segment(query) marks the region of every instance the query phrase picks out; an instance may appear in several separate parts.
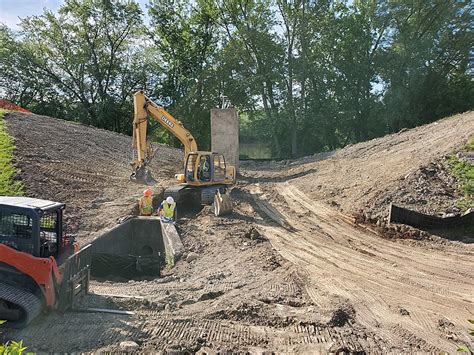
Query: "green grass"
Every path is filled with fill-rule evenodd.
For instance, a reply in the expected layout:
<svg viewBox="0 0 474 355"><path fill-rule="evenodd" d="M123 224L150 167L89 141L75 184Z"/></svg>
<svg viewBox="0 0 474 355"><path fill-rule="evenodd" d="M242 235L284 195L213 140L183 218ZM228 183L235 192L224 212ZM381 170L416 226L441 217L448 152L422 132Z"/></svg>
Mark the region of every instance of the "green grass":
<svg viewBox="0 0 474 355"><path fill-rule="evenodd" d="M464 210L470 208L474 208L474 164L465 161L461 161L456 155L452 155L448 160L448 164L452 174L458 178L461 183L461 187L464 193L464 198L458 202L458 207ZM474 150L474 137L472 137L465 146L464 149L468 151Z"/></svg>
<svg viewBox="0 0 474 355"><path fill-rule="evenodd" d="M469 151L474 151L474 137L472 137L465 146L466 150Z"/></svg>
<svg viewBox="0 0 474 355"><path fill-rule="evenodd" d="M22 183L13 179L17 171L12 162L14 146L11 138L5 130L4 116L8 111L0 108L0 195L10 195L21 196L24 192L24 187Z"/></svg>

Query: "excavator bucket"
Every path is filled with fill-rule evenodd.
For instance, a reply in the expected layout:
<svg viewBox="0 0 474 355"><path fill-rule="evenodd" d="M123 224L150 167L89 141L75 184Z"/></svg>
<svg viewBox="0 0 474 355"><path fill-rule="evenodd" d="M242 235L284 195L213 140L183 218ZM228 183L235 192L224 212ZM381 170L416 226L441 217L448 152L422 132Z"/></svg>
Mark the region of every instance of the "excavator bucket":
<svg viewBox="0 0 474 355"><path fill-rule="evenodd" d="M219 216L227 214L232 213L233 208L232 201L229 194L227 193L222 193L218 190L215 195L214 198L214 212L215 216Z"/></svg>
<svg viewBox="0 0 474 355"><path fill-rule="evenodd" d="M136 169L130 176L130 180L136 183L146 185L152 186L156 184L157 182L153 177L150 170L144 165L142 165L142 166Z"/></svg>

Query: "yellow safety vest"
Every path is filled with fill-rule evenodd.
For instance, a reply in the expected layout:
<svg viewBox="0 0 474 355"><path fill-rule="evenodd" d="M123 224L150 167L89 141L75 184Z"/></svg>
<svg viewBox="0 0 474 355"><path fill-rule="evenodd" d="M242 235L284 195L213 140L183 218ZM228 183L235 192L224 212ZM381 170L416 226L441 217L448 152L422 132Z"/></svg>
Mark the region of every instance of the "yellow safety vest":
<svg viewBox="0 0 474 355"><path fill-rule="evenodd" d="M161 215L167 218L173 218L174 216L174 210L176 206L176 203L170 204L169 204L165 201L164 200L162 207Z"/></svg>
<svg viewBox="0 0 474 355"><path fill-rule="evenodd" d="M143 215L151 215L153 211L152 204L152 197L150 196L144 196L142 197L141 197L139 205L140 209L140 214Z"/></svg>

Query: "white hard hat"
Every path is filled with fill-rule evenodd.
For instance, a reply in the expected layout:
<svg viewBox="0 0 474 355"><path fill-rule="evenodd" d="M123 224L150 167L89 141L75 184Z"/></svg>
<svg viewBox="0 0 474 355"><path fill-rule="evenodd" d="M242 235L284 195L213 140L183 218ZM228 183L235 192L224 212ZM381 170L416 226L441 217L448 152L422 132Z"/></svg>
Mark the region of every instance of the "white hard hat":
<svg viewBox="0 0 474 355"><path fill-rule="evenodd" d="M169 196L166 198L166 202L169 204L173 204L174 202L174 200L172 196Z"/></svg>

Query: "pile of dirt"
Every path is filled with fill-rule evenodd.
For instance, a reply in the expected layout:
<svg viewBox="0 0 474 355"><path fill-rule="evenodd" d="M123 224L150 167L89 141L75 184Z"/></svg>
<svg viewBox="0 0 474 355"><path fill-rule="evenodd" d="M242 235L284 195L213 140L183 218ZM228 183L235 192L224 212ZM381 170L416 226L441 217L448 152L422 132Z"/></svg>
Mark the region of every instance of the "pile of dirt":
<svg viewBox="0 0 474 355"><path fill-rule="evenodd" d="M19 177L23 182L28 196L52 200L67 203L66 221L69 233L78 233L80 243L90 242L104 229L116 224L118 218L132 213L144 187L130 182L132 152L131 137L85 125L33 114L19 113L6 113L5 118L7 131L13 137L16 148L14 155L14 162L19 171ZM180 170L183 154L181 150L157 145L158 151L151 165L155 177L159 182L156 191L162 186L171 184L175 173Z"/></svg>
<svg viewBox="0 0 474 355"><path fill-rule="evenodd" d="M384 190L374 198L366 209L371 211L371 218L387 217L388 213L387 205L392 202L399 206L427 214L443 216L441 215L456 213L461 213L461 209L455 205L456 201L463 197L463 193L460 188L458 180L449 170L447 164L447 159L444 158L437 161L431 162L420 167L420 168L404 177L404 182L401 181L398 189Z"/></svg>
<svg viewBox="0 0 474 355"><path fill-rule="evenodd" d="M349 146L337 151L318 154L293 161L269 162L258 164L251 162L245 162L241 165L246 171L245 182L274 182L291 181L309 197L318 201L324 201L330 205L348 214L357 214L361 211L374 217L387 216L390 202L422 212L437 214L455 211L456 202L463 194L456 179L447 169L447 157L453 154L468 142L474 131L474 112L468 112L429 124L365 142Z"/></svg>

